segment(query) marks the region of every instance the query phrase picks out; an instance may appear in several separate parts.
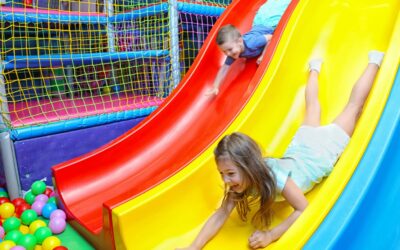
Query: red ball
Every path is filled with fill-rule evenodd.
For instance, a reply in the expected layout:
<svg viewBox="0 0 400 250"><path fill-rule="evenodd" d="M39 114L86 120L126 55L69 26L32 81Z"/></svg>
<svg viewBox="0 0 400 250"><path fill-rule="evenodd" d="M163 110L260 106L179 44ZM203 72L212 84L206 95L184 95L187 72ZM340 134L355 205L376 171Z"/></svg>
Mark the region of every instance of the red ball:
<svg viewBox="0 0 400 250"><path fill-rule="evenodd" d="M12 202L6 197L0 197L0 205L7 202Z"/></svg>
<svg viewBox="0 0 400 250"><path fill-rule="evenodd" d="M22 204L16 207L15 212L17 217L19 218L24 211L31 208L31 206L27 203L23 203L25 204Z"/></svg>
<svg viewBox="0 0 400 250"><path fill-rule="evenodd" d="M52 249L54 250L68 250L68 248L63 246L58 246L54 248Z"/></svg>
<svg viewBox="0 0 400 250"><path fill-rule="evenodd" d="M44 194L48 196L49 198L50 196L53 191L51 188L47 187L46 188L44 192Z"/></svg>
<svg viewBox="0 0 400 250"><path fill-rule="evenodd" d="M12 204L13 203L15 207L17 207L21 205L26 203L26 201L22 198L16 198L12 200Z"/></svg>

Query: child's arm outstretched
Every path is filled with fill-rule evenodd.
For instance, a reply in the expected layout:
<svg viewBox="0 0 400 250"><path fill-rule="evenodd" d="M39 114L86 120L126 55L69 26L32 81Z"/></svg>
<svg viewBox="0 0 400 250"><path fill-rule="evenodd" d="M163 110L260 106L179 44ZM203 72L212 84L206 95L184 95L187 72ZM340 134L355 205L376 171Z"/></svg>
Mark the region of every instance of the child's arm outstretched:
<svg viewBox="0 0 400 250"><path fill-rule="evenodd" d="M181 249L195 250L202 249L206 243L216 235L227 219L235 206L234 202L228 199L227 198L225 206L224 203L207 221L196 238L190 246L186 248L178 248Z"/></svg>
<svg viewBox="0 0 400 250"><path fill-rule="evenodd" d="M219 87L220 87L223 81L226 76L230 66L231 65L223 64L219 70L218 72L212 89L208 91L206 95L218 95L219 91Z"/></svg>
<svg viewBox="0 0 400 250"><path fill-rule="evenodd" d="M249 245L254 249L265 247L274 241L280 238L284 232L286 232L289 228L297 219L302 213L307 206L308 202L301 190L289 177L282 191L282 195L295 210L281 223L272 229L265 231L260 231L258 230L251 235L249 239Z"/></svg>

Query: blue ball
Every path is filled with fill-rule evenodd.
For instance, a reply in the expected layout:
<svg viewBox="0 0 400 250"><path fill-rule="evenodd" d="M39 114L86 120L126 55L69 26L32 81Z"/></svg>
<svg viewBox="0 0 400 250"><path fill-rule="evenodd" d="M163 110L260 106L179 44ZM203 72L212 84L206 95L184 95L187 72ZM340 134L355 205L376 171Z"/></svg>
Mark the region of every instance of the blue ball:
<svg viewBox="0 0 400 250"><path fill-rule="evenodd" d="M112 87L112 91L115 93L117 93L121 91L121 89L122 91L121 86L117 85L113 85Z"/></svg>
<svg viewBox="0 0 400 250"><path fill-rule="evenodd" d="M57 206L55 204L51 203L47 203L47 204L43 206L42 211L42 216L46 218L47 219L49 219L52 212L56 210L57 208Z"/></svg>

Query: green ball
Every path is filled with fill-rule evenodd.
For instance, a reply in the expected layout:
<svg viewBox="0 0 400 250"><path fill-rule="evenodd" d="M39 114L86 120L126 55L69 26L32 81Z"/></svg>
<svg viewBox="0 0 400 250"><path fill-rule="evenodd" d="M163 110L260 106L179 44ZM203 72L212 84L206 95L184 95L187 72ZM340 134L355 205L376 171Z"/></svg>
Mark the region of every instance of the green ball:
<svg viewBox="0 0 400 250"><path fill-rule="evenodd" d="M26 209L21 215L21 217L20 217L23 224L28 226L34 221L38 218L38 217L37 213L34 210L30 209Z"/></svg>
<svg viewBox="0 0 400 250"><path fill-rule="evenodd" d="M9 196L7 192L2 190L1 192L0 190L0 197L5 197L9 198Z"/></svg>
<svg viewBox="0 0 400 250"><path fill-rule="evenodd" d="M24 200L25 198L25 200L28 204L32 205L35 200L35 196L36 197L31 191L28 191L25 195Z"/></svg>
<svg viewBox="0 0 400 250"><path fill-rule="evenodd" d="M23 234L18 230L15 230L8 232L4 238L4 240L9 240L14 242L18 242L19 241Z"/></svg>
<svg viewBox="0 0 400 250"><path fill-rule="evenodd" d="M46 188L46 184L42 181L35 181L31 186L32 193L35 195L38 195L44 193L44 192Z"/></svg>
<svg viewBox="0 0 400 250"><path fill-rule="evenodd" d="M37 241L38 244L42 244L42 243L47 237L52 236L52 232L50 228L48 227L40 227L35 231L34 236L36 237Z"/></svg>
<svg viewBox="0 0 400 250"><path fill-rule="evenodd" d="M3 224L3 229L4 227L5 232L9 232L14 230L18 230L21 224L21 222L18 218L14 217L10 217L5 220Z"/></svg>
<svg viewBox="0 0 400 250"><path fill-rule="evenodd" d="M56 205L57 205L57 202L56 197L52 196L54 197L50 197L47 202L48 203L52 203Z"/></svg>
<svg viewBox="0 0 400 250"><path fill-rule="evenodd" d="M31 234L24 234L26 235L22 235L22 236L17 243L17 245L19 245L25 247L26 250L32 250L34 249L37 242L36 237Z"/></svg>

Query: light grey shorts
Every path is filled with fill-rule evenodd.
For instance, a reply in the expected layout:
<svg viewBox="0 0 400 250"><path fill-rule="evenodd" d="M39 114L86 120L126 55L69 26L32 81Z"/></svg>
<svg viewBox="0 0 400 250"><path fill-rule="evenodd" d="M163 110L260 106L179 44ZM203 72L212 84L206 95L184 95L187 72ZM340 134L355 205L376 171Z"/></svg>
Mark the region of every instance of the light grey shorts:
<svg viewBox="0 0 400 250"><path fill-rule="evenodd" d="M310 189L315 183L319 183L322 179L324 177L329 175L338 159L342 154L348 143L350 138L342 128L336 124L333 123L325 126L314 127L304 125L300 127L293 138L284 155L286 157L294 159L295 165L293 172L293 175L299 175L298 180L302 179L304 183L299 183L300 186L304 186L304 191ZM293 176L295 180L297 178Z"/></svg>

